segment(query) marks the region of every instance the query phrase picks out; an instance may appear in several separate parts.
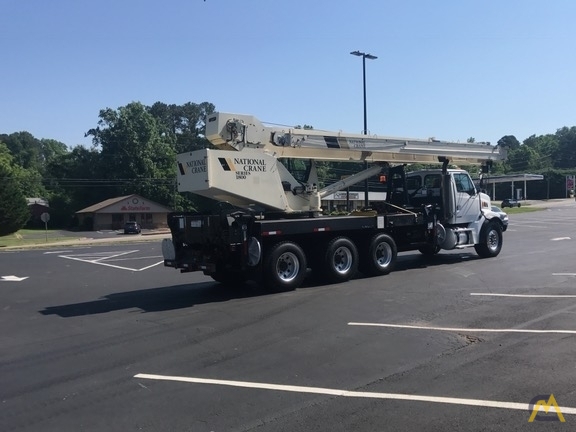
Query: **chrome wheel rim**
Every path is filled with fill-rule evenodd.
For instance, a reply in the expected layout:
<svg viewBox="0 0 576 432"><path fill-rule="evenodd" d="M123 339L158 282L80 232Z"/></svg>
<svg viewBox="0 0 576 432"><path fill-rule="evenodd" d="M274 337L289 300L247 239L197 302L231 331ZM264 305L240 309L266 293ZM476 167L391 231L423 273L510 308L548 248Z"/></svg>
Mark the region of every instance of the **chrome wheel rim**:
<svg viewBox="0 0 576 432"><path fill-rule="evenodd" d="M375 261L378 266L382 268L385 268L389 266L392 260L392 249L390 245L385 242L381 242L383 243L379 243L375 251Z"/></svg>
<svg viewBox="0 0 576 432"><path fill-rule="evenodd" d="M279 256L276 265L276 269L278 277L282 280L287 282L291 281L296 278L299 273L300 269L300 262L295 254L291 252L285 252Z"/></svg>
<svg viewBox="0 0 576 432"><path fill-rule="evenodd" d="M338 273L343 274L347 273L351 269L352 265L353 257L352 253L349 248L345 247L340 247L334 252L333 259L333 267Z"/></svg>
<svg viewBox="0 0 576 432"><path fill-rule="evenodd" d="M497 250L499 246L499 238L498 234L496 230L492 229L493 230L490 230L487 236L487 245L490 250L493 251Z"/></svg>

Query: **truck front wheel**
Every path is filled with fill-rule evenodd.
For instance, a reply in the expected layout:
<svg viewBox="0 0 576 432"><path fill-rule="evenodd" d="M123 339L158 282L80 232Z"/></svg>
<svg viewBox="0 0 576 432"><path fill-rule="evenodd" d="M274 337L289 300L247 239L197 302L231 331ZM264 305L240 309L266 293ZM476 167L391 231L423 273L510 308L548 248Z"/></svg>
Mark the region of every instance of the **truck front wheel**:
<svg viewBox="0 0 576 432"><path fill-rule="evenodd" d="M492 221L486 223L482 228L480 234L480 243L474 246L478 255L483 258L488 258L497 256L501 250L503 241L502 228L497 222Z"/></svg>
<svg viewBox="0 0 576 432"><path fill-rule="evenodd" d="M360 261L360 268L361 272L368 276L374 276L385 275L391 272L395 264L397 256L397 248L393 238L386 234L376 234L370 241L367 252L364 253Z"/></svg>
<svg viewBox="0 0 576 432"><path fill-rule="evenodd" d="M358 267L358 252L354 243L346 237L337 237L330 241L326 247L324 255L322 273L322 277L329 282L334 283L344 282L349 280L356 274Z"/></svg>
<svg viewBox="0 0 576 432"><path fill-rule="evenodd" d="M307 267L306 258L302 248L295 243L287 241L279 243L273 246L267 255L264 264L264 280L267 287L274 291L286 291L295 289L301 285L306 275Z"/></svg>

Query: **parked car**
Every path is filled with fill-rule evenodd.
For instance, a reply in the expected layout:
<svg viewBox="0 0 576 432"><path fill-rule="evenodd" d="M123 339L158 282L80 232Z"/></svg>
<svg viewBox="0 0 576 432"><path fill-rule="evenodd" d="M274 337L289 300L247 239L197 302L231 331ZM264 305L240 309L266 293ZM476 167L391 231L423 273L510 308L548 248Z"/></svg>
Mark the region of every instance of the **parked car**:
<svg viewBox="0 0 576 432"><path fill-rule="evenodd" d="M521 204L517 199L511 198L507 198L506 200L505 198L501 204L502 209L503 208L508 207L520 207L521 205Z"/></svg>
<svg viewBox="0 0 576 432"><path fill-rule="evenodd" d="M505 212L500 208L498 206L492 205L490 210L494 213L496 213L502 222L503 224L503 230L501 231L506 231L508 226L509 220L509 218L506 212Z"/></svg>
<svg viewBox="0 0 576 432"><path fill-rule="evenodd" d="M131 234L129 233L136 234L140 234L141 232L141 228L139 224L137 222L133 221L129 221L125 223L124 228L124 234Z"/></svg>

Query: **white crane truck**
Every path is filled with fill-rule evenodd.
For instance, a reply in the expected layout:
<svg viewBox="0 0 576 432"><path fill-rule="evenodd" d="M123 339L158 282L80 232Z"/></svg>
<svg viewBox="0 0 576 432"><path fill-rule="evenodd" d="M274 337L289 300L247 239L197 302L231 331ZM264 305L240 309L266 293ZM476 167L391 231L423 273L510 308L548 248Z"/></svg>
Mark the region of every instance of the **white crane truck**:
<svg viewBox="0 0 576 432"><path fill-rule="evenodd" d="M485 165L506 158L502 150L487 143L453 143L434 140L418 140L265 126L253 116L213 113L206 119L206 137L218 149L205 149L177 155L178 191L198 194L215 200L217 209L207 212L174 212L167 215L172 237L162 243L164 265L186 272L200 271L223 283L237 283L252 279L272 290L291 290L301 285L309 269L326 282L345 282L359 271L370 276L387 274L394 268L398 252L416 250L429 256L440 251L474 247L479 257L496 257L501 251L504 227L496 214L492 213L489 195L479 192L466 170L448 169L448 164ZM323 215L321 201L325 197L377 175L387 188L386 201L371 203L371 209L342 216ZM364 163L363 171L320 189L316 161L340 161ZM442 165L441 169L405 173L405 166L413 163ZM291 171L295 158L305 170Z"/></svg>

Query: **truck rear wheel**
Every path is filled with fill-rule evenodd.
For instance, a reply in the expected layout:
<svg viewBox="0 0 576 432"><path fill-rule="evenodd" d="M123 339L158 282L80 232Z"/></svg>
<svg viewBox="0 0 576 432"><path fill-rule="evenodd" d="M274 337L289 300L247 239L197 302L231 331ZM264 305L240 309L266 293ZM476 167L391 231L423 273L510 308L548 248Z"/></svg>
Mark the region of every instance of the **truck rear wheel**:
<svg viewBox="0 0 576 432"><path fill-rule="evenodd" d="M306 275L307 268L306 257L301 247L295 243L287 241L278 243L272 247L266 257L264 264L264 279L266 286L275 291L286 291L295 289L301 285Z"/></svg>
<svg viewBox="0 0 576 432"><path fill-rule="evenodd" d="M358 252L354 243L346 237L337 237L330 241L326 247L324 257L322 268L322 277L328 281L334 283L349 281L356 273L358 268Z"/></svg>
<svg viewBox="0 0 576 432"><path fill-rule="evenodd" d="M364 253L360 261L360 271L368 276L374 276L385 275L391 272L396 262L397 254L397 248L393 238L386 234L376 234L370 241L367 252Z"/></svg>
<svg viewBox="0 0 576 432"><path fill-rule="evenodd" d="M484 224L480 233L480 243L474 246L478 255L483 258L488 258L497 256L501 250L503 241L502 228L497 222L492 221Z"/></svg>

